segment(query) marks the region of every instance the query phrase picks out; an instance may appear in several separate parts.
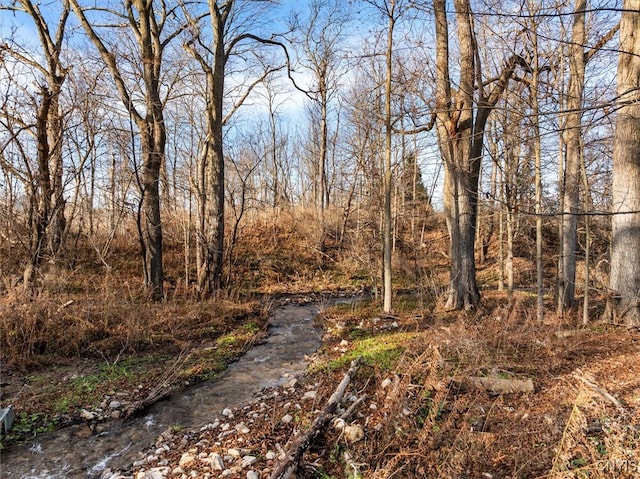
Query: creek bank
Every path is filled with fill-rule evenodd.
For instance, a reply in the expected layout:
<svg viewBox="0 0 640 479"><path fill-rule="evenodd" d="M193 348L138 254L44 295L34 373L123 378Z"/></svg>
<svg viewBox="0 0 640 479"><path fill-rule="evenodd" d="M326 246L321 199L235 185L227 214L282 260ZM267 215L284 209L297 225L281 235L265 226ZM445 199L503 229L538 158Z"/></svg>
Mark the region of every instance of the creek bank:
<svg viewBox="0 0 640 479"><path fill-rule="evenodd" d="M199 384L149 407L138 417L102 424L92 430L86 423L69 427L51 434L46 434L22 446L16 446L3 453L1 468L3 478L10 479L33 477L45 479L63 478L102 478L108 470L121 470L140 460L139 453L155 441L158 435L170 428L177 430L199 428L208 424L224 410L251 401L256 393L266 388L287 384L305 370L305 356L314 352L320 346L321 338L313 323L313 318L318 312L318 306L292 301L277 308L271 320L271 328L265 342L252 348L238 361L232 364L218 379ZM104 411L114 416L127 401L109 398ZM87 418L93 411L86 411Z"/></svg>

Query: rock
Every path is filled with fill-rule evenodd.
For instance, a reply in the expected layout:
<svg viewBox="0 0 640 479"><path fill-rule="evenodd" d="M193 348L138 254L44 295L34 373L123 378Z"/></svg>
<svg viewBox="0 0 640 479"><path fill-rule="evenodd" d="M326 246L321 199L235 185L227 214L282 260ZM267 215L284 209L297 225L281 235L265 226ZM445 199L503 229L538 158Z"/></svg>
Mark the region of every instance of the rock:
<svg viewBox="0 0 640 479"><path fill-rule="evenodd" d="M117 409L121 408L122 404L120 401L114 400L110 402L108 406L111 409Z"/></svg>
<svg viewBox="0 0 640 479"><path fill-rule="evenodd" d="M146 471L138 472L135 477L137 479L166 479L171 472L169 467L156 467Z"/></svg>
<svg viewBox="0 0 640 479"><path fill-rule="evenodd" d="M80 416L83 419L87 421L91 421L95 419L95 414L85 409L81 409Z"/></svg>
<svg viewBox="0 0 640 479"><path fill-rule="evenodd" d="M250 430L244 423L240 423L235 426L237 432L241 433L242 434L247 434L251 431Z"/></svg>
<svg viewBox="0 0 640 479"><path fill-rule="evenodd" d="M287 414L281 418L281 422L284 424L288 424L292 422L293 418L294 417L289 414Z"/></svg>
<svg viewBox="0 0 640 479"><path fill-rule="evenodd" d="M117 410L113 410L110 415L112 419L119 419L121 416L121 411L116 409Z"/></svg>
<svg viewBox="0 0 640 479"><path fill-rule="evenodd" d="M295 378L294 378L289 381L287 386L290 388L295 388L298 383L298 380Z"/></svg>
<svg viewBox="0 0 640 479"><path fill-rule="evenodd" d="M232 457L238 458L241 454L239 450L234 448L230 448L229 450L228 448L227 454Z"/></svg>
<svg viewBox="0 0 640 479"><path fill-rule="evenodd" d="M180 475L184 473L184 469L180 466L176 466L171 472L172 475Z"/></svg>
<svg viewBox="0 0 640 479"><path fill-rule="evenodd" d="M348 425L344 428L343 432L345 439L350 443L354 443L359 441L364 438L364 431L361 426L357 425Z"/></svg>
<svg viewBox="0 0 640 479"><path fill-rule="evenodd" d="M303 401L305 399L316 399L317 395L317 391L313 390L305 392L305 393L303 397Z"/></svg>
<svg viewBox="0 0 640 479"><path fill-rule="evenodd" d="M229 418L233 418L233 413L230 408L226 408L222 411L222 415Z"/></svg>
<svg viewBox="0 0 640 479"><path fill-rule="evenodd" d="M246 477L248 479L259 479L259 476L257 472L253 471L248 471Z"/></svg>
<svg viewBox="0 0 640 479"><path fill-rule="evenodd" d="M189 467L195 464L196 460L196 458L192 453L186 452L188 453L183 453L179 461L179 466L183 467Z"/></svg>
<svg viewBox="0 0 640 479"><path fill-rule="evenodd" d="M335 419L333 425L336 430L343 430L346 426L346 424L344 420L340 418L336 418L338 419Z"/></svg>
<svg viewBox="0 0 640 479"><path fill-rule="evenodd" d="M209 430L212 430L217 428L220 426L220 422L218 421L217 421L208 424L204 426L199 430L202 432Z"/></svg>
<svg viewBox="0 0 640 479"><path fill-rule="evenodd" d="M255 456L247 455L242 458L242 464L241 464L243 468L249 467L257 462L257 458Z"/></svg>
<svg viewBox="0 0 640 479"><path fill-rule="evenodd" d="M268 451L265 456L266 459L268 460L272 460L276 458L276 453L273 451Z"/></svg>
<svg viewBox="0 0 640 479"><path fill-rule="evenodd" d="M389 378L384 379L381 384L382 389L386 389L391 386L392 382L393 381Z"/></svg>
<svg viewBox="0 0 640 479"><path fill-rule="evenodd" d="M224 462L221 456L217 453L211 453L209 459L210 460L212 469L216 471L222 471L225 469Z"/></svg>

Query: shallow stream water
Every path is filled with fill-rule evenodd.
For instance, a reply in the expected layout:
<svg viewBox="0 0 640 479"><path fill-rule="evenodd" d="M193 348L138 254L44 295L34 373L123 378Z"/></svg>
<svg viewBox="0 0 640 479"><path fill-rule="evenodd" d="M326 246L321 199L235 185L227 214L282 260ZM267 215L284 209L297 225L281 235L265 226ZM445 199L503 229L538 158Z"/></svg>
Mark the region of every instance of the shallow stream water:
<svg viewBox="0 0 640 479"><path fill-rule="evenodd" d="M89 434L87 425L77 425L38 437L29 443L0 452L0 477L4 479L47 479L100 478L106 469L116 470L127 467L140 458L141 452L150 446L161 432L174 424L188 429L200 427L213 421L224 409L237 407L252 400L262 389L283 384L293 375L301 374L306 366L305 355L315 352L321 343L320 333L313 327L313 319L319 310L320 304L289 304L277 308L270 322L269 336L265 342L252 348L217 378L191 387L151 406L139 416L126 420L111 423L99 434Z"/></svg>

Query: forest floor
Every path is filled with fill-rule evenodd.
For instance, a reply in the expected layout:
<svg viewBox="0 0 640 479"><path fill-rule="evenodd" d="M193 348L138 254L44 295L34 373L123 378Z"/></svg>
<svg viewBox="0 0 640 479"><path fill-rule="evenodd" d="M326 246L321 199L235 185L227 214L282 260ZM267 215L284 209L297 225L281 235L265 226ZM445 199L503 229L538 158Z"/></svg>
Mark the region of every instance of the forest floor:
<svg viewBox="0 0 640 479"><path fill-rule="evenodd" d="M215 425L200 431L169 432L159 439L157 446L171 445L159 457L150 452L149 462L134 469L139 478L147 471L165 471L168 477L217 477L213 458L221 458L227 477L269 477L294 438L308 430L338 385L352 360L362 355L364 361L345 393L344 410L357 400L356 408L343 424L330 423L306 452L296 478L398 477L473 478L608 477L627 478L640 477L640 332L598 323L585 328L552 322L537 326L531 319L532 298L519 297L508 307L498 294L486 294L483 310L468 314L441 313L427 316L404 314L390 318L377 316L373 307L333 307L319 318L325 330L323 345L313 358L307 374L295 385L267 391L253 403L240 408L224 420L235 434L225 433ZM515 382L531 378L534 391L491 390L468 380L474 376ZM240 433L245 424L251 434ZM249 469L257 475L247 476Z"/></svg>
<svg viewBox="0 0 640 479"><path fill-rule="evenodd" d="M365 359L346 392L343 408L361 399L340 429L330 423L306 452L296 478L399 477L476 478L595 477L639 477L640 468L640 332L598 322L582 328L570 320L561 322L550 315L541 326L534 321L535 297L519 293L510 304L501 292L485 292L482 308L472 313L424 312L419 294L396 297L397 313L392 317L379 316L379 305L373 300L326 309L317 319L324 330L323 345L312 358L308 371L297 383L263 392L254 404L244 405L222 420L224 430L215 425L198 431L168 429L149 452L149 460L123 473L125 477L237 477L268 477L295 437L307 431L355 358ZM264 335L261 309L252 305L250 321L231 321L218 344L237 345L215 358L194 354L176 370L177 382L157 388L167 377L168 364L178 364L175 353L160 361L157 355L127 356L114 363L81 358L24 374L13 368L3 375L3 402L19 399L30 406L13 438L85 419L70 393L84 400L85 411L100 403L109 415L108 402L127 397L117 416L127 415L172 389L205 379ZM534 390L494 390L472 380L479 377L521 385L531 378ZM76 413L57 414L62 408ZM163 476L144 476L151 471ZM250 434L241 433L245 424ZM220 458L217 466L211 458Z"/></svg>
<svg viewBox="0 0 640 479"><path fill-rule="evenodd" d="M263 391L253 404L243 405L204 430L167 429L144 460L123 473L123 477L207 478L211 477L268 478L296 436L307 432L355 358L365 359L349 385L339 410L355 405L347 418L324 427L304 454L296 478L638 478L640 472L640 331L597 321L603 302L594 297L592 322L582 327L579 311L558 319L550 298L542 324L535 318L536 297L525 291L536 271L525 244L516 260L516 286L522 288L510 298L496 290L498 271L490 261L478 269L478 280L483 290L481 307L471 312L446 312L439 306L448 272L446 231L442 222L428 226L417 250L399 242L407 257L396 264L396 285L411 294L396 294L393 316L381 316L379 300L367 300L326 309L317 319L324 332L322 346L311 358L306 374L284 387ZM376 282L378 252L371 249L372 238L363 237L360 249L339 255L314 248L311 234L297 233L295 228L308 223L294 219L288 224L254 227L246 245L237 247L236 275L250 295L233 294L208 301L194 300L169 273L170 297L163 303L149 304L138 286L138 263L131 245L109 257L109 275L98 261L82 260L85 266L48 272L42 276L42 288L35 299L24 300L9 286L0 300L0 406L15 405L18 418L12 431L2 439L0 450L40 433L74 423L87 422L87 434L137 412L171 392L214 376L266 335L271 299L283 294L343 289L355 292ZM167 255L168 272L179 278L181 250Z"/></svg>

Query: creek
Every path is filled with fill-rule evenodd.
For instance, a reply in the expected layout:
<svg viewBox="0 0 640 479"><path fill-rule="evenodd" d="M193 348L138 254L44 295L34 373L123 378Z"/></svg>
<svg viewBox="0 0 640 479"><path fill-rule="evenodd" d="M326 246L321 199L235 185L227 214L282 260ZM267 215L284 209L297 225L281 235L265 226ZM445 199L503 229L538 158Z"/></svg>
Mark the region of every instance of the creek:
<svg viewBox="0 0 640 479"><path fill-rule="evenodd" d="M117 470L126 468L142 457L143 451L153 444L158 435L170 427L178 425L187 429L198 428L213 421L226 408L234 408L250 402L262 389L283 384L294 376L302 374L306 366L305 356L314 353L321 344L321 333L313 326L313 319L322 305L318 303L303 305L291 303L277 308L270 320L269 334L265 342L253 347L215 379L198 384L154 404L135 417L124 420L109 422L98 434L87 434L88 425L77 425L39 436L25 444L0 452L0 477L7 479L49 479L100 478L106 469ZM338 300L332 299L331 304L349 299Z"/></svg>

